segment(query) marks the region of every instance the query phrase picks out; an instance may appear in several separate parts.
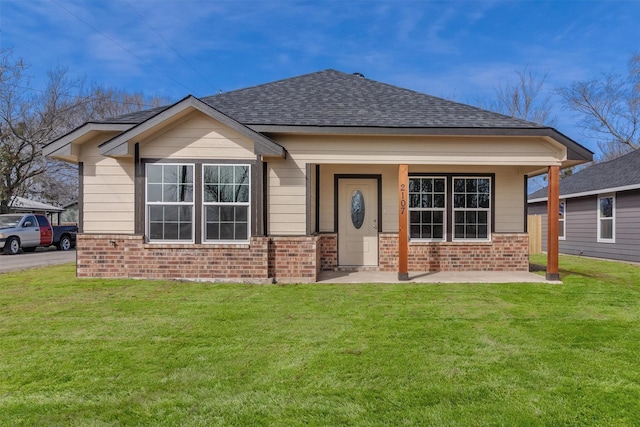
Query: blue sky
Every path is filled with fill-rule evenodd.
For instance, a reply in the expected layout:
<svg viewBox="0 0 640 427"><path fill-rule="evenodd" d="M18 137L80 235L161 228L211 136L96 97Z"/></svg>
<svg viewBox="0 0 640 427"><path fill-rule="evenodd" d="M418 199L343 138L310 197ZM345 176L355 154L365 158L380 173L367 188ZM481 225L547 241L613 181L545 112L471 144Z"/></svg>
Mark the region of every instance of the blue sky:
<svg viewBox="0 0 640 427"><path fill-rule="evenodd" d="M547 88L559 87L606 72L625 73L630 54L640 51L640 1L501 1L347 0L305 1L283 0L95 0L81 1L59 0L0 0L0 48L13 48L14 57L30 65L31 84L35 89L44 86L47 70L57 66L68 67L70 75L130 91L141 91L147 95L158 95L174 101L187 95L204 96L330 68L346 72L359 72L372 79L467 103L494 96L494 87L515 77L515 71L526 67L539 74L548 73ZM591 142L582 139L571 115L561 111L558 104L558 129L595 150Z"/></svg>

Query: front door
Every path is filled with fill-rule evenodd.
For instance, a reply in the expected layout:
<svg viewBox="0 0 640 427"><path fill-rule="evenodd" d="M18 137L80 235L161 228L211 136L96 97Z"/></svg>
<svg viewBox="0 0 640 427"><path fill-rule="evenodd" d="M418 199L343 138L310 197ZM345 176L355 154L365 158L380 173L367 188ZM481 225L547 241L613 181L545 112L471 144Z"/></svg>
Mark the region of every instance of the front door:
<svg viewBox="0 0 640 427"><path fill-rule="evenodd" d="M338 198L338 260L340 266L378 266L378 180L372 179L340 178L338 189L339 193Z"/></svg>

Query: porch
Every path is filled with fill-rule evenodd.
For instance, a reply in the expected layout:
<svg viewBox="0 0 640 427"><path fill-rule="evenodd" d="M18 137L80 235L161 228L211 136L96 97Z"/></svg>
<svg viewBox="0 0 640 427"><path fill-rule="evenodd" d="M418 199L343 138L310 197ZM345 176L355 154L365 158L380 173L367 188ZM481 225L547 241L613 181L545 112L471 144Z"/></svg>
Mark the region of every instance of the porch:
<svg viewBox="0 0 640 427"><path fill-rule="evenodd" d="M452 271L430 272L409 272L407 280L399 281L397 273L378 271L364 270L362 271L321 271L318 277L317 283L332 284L367 283L416 283L433 284L454 283L467 284L474 283L478 284L501 283L534 283L563 284L558 280L548 280L543 276L528 272L518 271Z"/></svg>
<svg viewBox="0 0 640 427"><path fill-rule="evenodd" d="M374 267L369 270L397 273L404 278L407 271L443 272L448 271L472 272L477 271L513 271L528 272L528 238L526 222L526 168L519 166L495 165L464 165L332 164L306 164L307 185L306 234L320 236L318 271L335 271L343 267ZM549 280L557 279L557 269L551 261ZM549 167L557 172L558 167Z"/></svg>

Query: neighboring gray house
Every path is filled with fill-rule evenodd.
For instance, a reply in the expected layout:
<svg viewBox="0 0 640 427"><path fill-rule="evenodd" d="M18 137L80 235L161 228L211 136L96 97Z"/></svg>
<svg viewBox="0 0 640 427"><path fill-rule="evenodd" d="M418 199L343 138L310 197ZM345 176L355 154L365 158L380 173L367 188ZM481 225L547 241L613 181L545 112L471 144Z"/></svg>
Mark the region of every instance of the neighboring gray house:
<svg viewBox="0 0 640 427"><path fill-rule="evenodd" d="M640 262L640 149L613 160L593 165L560 181L560 204L559 249L560 253L589 256L601 258ZM542 235L546 235L547 225L547 188L528 195L528 215L542 215ZM543 250L546 250L546 242L543 238Z"/></svg>

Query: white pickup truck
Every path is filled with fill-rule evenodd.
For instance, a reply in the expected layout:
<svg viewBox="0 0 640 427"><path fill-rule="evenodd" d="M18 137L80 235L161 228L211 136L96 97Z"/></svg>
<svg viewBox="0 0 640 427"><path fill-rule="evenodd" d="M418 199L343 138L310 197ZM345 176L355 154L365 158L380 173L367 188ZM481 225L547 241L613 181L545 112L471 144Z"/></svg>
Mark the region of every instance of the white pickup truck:
<svg viewBox="0 0 640 427"><path fill-rule="evenodd" d="M26 252L33 252L39 246L46 247L54 245L60 250L70 250L75 245L77 230L77 226L52 226L45 215L35 214L5 214L0 216L0 248L5 254L12 255L18 254L21 248Z"/></svg>

